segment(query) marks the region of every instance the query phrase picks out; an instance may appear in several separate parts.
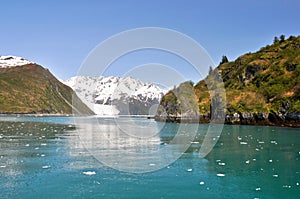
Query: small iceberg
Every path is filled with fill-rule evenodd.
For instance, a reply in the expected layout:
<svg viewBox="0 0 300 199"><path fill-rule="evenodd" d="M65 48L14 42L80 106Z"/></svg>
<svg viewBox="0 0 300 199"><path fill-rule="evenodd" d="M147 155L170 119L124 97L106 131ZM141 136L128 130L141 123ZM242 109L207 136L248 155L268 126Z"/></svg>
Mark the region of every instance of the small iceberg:
<svg viewBox="0 0 300 199"><path fill-rule="evenodd" d="M191 169L187 169L187 172L192 172L193 169L189 168Z"/></svg>
<svg viewBox="0 0 300 199"><path fill-rule="evenodd" d="M219 177L224 177L226 175L224 174L220 173L216 175Z"/></svg>
<svg viewBox="0 0 300 199"><path fill-rule="evenodd" d="M203 181L202 181L198 184L203 185L206 183Z"/></svg>
<svg viewBox="0 0 300 199"><path fill-rule="evenodd" d="M87 176L95 175L97 173L94 171L87 171L85 172L81 172L85 175L89 175Z"/></svg>
<svg viewBox="0 0 300 199"><path fill-rule="evenodd" d="M51 167L47 165L46 165L41 167L44 169L47 169Z"/></svg>

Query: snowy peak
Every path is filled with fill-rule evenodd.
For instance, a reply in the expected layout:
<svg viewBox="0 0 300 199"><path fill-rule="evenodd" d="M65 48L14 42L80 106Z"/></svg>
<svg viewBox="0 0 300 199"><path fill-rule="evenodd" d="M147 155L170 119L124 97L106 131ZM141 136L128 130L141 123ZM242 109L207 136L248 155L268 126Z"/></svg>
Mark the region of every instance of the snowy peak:
<svg viewBox="0 0 300 199"><path fill-rule="evenodd" d="M74 89L79 97L95 111L96 113L101 114L99 111L95 110L95 106L105 106L112 105L118 110L119 114L148 114L147 109L154 105L159 103L162 96L167 92L156 85L152 83L146 83L134 78L128 77L123 78L110 76L111 77L105 77L101 76L97 78L95 77L77 76L71 78L64 83Z"/></svg>
<svg viewBox="0 0 300 199"><path fill-rule="evenodd" d="M21 57L13 56L0 56L0 68L8 68L12 67L25 65L28 64L34 64L34 62L31 62Z"/></svg>

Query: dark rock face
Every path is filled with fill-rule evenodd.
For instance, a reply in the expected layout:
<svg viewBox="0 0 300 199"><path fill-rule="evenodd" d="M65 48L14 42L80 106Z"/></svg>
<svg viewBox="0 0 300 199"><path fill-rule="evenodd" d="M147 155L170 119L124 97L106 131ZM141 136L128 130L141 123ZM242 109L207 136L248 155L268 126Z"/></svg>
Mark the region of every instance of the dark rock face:
<svg viewBox="0 0 300 199"><path fill-rule="evenodd" d="M247 80L250 80L252 76L253 77L255 74L255 73L259 71L262 67L258 65L254 65L256 66L248 66L246 69L246 76Z"/></svg>
<svg viewBox="0 0 300 199"><path fill-rule="evenodd" d="M286 121L293 122L300 122L300 113L290 113L288 114L287 114L286 118L285 116Z"/></svg>
<svg viewBox="0 0 300 199"><path fill-rule="evenodd" d="M300 113L288 113L285 115L271 111L270 113L262 112L257 113L241 112L236 113L232 114L227 114L225 118L225 124L251 125L260 125L281 126L296 127L300 127ZM177 123L207 123L211 122L210 117L210 115L202 115L198 117L196 117L186 118L178 116L166 116L162 117L158 116L155 116L155 120L158 121Z"/></svg>
<svg viewBox="0 0 300 199"><path fill-rule="evenodd" d="M290 71L295 71L296 69L296 65L287 65L286 68L287 71L292 72Z"/></svg>

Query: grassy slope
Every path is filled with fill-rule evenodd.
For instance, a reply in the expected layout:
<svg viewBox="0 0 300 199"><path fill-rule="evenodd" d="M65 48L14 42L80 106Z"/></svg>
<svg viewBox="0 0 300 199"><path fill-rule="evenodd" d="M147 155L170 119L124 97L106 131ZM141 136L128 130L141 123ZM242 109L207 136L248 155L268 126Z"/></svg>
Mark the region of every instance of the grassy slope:
<svg viewBox="0 0 300 199"><path fill-rule="evenodd" d="M209 113L211 100L207 87L207 82L211 80L217 71L223 79L226 91L227 105L227 113L242 112L269 112L271 111L280 112L283 104L289 103L288 112L300 112L300 37L291 37L284 41L274 43L273 45L267 46L256 52L246 54L231 62L224 63L218 66L206 79L201 81L194 86L195 95L198 100L199 110L201 114L205 114ZM172 90L163 97L161 104L164 108L168 104L169 109L172 110L171 114L181 111L175 110L178 94L174 94L182 87L183 83L177 90ZM187 98L194 98L193 95Z"/></svg>
<svg viewBox="0 0 300 199"><path fill-rule="evenodd" d="M35 113L68 114L72 114L72 108L70 105L72 101L73 90L60 82L46 69L36 64L30 64L11 68L4 68L0 69L0 113ZM92 113L85 105L74 97L77 102L79 111L85 113Z"/></svg>

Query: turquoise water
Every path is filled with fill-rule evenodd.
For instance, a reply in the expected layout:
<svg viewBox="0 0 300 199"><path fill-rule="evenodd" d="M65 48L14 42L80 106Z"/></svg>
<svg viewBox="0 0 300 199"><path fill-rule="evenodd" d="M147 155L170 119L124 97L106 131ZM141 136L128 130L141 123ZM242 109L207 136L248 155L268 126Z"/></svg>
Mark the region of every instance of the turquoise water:
<svg viewBox="0 0 300 199"><path fill-rule="evenodd" d="M201 145L201 134L208 125L200 125L198 138L180 158L171 164L157 171L138 174L122 172L103 165L91 153L91 147L100 147L103 152L112 150L107 146L89 145L90 149L86 150L75 129L73 119L68 117L0 117L0 198L209 198L232 198L236 199L245 198L300 198L300 192L300 133L299 129L272 127L248 126L225 126L218 142L211 152L204 158L199 158L198 150ZM157 123L158 126L164 126L157 139L152 142L151 148L157 148L170 144L170 140L174 137L179 124L169 124ZM114 134L115 129L110 127L113 119L100 119L99 124L105 131L106 135ZM122 118L118 125L125 125L133 121ZM142 124L146 119L135 119L137 123ZM137 144L131 143L130 148L124 148L132 150ZM130 161L134 161L131 156Z"/></svg>

